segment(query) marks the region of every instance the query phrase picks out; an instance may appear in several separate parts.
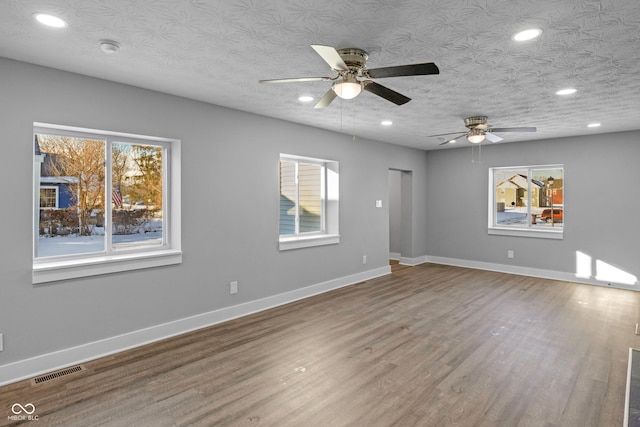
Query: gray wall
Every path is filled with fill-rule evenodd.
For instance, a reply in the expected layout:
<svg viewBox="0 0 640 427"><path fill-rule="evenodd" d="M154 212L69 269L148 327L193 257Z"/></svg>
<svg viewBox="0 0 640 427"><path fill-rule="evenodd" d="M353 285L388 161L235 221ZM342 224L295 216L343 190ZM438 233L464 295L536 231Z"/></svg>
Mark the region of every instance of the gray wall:
<svg viewBox="0 0 640 427"><path fill-rule="evenodd" d="M638 163L640 159L640 131L633 131L519 143L487 145L482 149L482 163L471 163L470 148L428 152L427 173L427 191L430 196L427 211L427 228L428 254L432 256L524 267L576 274L576 251L580 251L596 259L603 261L640 278L639 250L640 232L638 217L640 210ZM487 234L488 205L488 171L489 167L552 164L565 164L565 228L563 240L499 236ZM507 259L507 249L515 250L515 259Z"/></svg>
<svg viewBox="0 0 640 427"><path fill-rule="evenodd" d="M0 353L0 366L5 364L280 293L389 265L388 209L375 207L376 198L388 203L388 169L413 170L416 218L426 218L426 152L344 135L127 86L0 58L0 102L2 106L2 166L0 176L4 189L1 213L3 255L0 259L0 333L4 334L4 351ZM184 254L182 265L36 285L31 284L32 254L32 170L33 154L32 127L33 121L182 139L182 246ZM278 252L278 158L280 152L340 161L340 245ZM426 254L426 225L414 227L416 252ZM233 280L239 280L240 293L229 296L229 284ZM367 265L361 262L366 253Z"/></svg>

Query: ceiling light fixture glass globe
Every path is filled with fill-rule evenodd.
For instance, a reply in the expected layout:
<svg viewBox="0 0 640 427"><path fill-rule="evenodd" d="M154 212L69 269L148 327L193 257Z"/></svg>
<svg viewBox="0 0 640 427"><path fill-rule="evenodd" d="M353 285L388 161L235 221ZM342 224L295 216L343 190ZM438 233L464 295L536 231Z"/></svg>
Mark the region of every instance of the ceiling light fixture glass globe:
<svg viewBox="0 0 640 427"><path fill-rule="evenodd" d="M473 129L469 135L468 134L467 138L469 142L474 144L478 144L484 141L485 137L484 133L481 130L477 129Z"/></svg>
<svg viewBox="0 0 640 427"><path fill-rule="evenodd" d="M341 81L334 83L332 88L339 97L343 99L352 99L359 95L362 89L361 83L357 81L355 77L347 75Z"/></svg>

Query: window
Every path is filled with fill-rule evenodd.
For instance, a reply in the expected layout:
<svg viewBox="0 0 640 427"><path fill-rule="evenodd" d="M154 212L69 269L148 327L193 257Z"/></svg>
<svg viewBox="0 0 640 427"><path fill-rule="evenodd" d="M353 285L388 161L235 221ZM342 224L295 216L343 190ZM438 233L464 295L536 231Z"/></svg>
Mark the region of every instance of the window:
<svg viewBox="0 0 640 427"><path fill-rule="evenodd" d="M562 239L564 224L564 170L563 165L545 165L540 166L505 167L489 169L489 234L541 237Z"/></svg>
<svg viewBox="0 0 640 427"><path fill-rule="evenodd" d="M304 247L339 243L338 224L338 162L332 161L280 154L279 223L280 249L284 250Z"/></svg>
<svg viewBox="0 0 640 427"><path fill-rule="evenodd" d="M58 207L58 187L53 187L42 185L40 187L40 200L39 205L40 209L44 209L49 208L54 209Z"/></svg>
<svg viewBox="0 0 640 427"><path fill-rule="evenodd" d="M179 209L179 168L180 142L176 140L43 124L34 124L35 153L34 160L34 225L34 250L33 279L34 283L163 265L181 263Z"/></svg>

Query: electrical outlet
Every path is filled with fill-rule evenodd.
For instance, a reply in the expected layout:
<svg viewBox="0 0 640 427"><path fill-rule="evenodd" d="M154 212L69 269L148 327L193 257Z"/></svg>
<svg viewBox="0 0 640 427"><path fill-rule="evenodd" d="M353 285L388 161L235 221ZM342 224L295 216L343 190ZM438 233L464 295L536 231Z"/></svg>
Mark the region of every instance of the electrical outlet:
<svg viewBox="0 0 640 427"><path fill-rule="evenodd" d="M231 281L230 284L229 288L230 294L237 294L238 292L238 281Z"/></svg>
<svg viewBox="0 0 640 427"><path fill-rule="evenodd" d="M507 252L507 256L509 259L513 259L514 257L514 251L512 250L508 250Z"/></svg>
<svg viewBox="0 0 640 427"><path fill-rule="evenodd" d="M375 204L377 208L381 208L382 206L382 200L376 200Z"/></svg>
<svg viewBox="0 0 640 427"><path fill-rule="evenodd" d="M362 262L364 264L368 263L367 262L367 256L365 255L363 255Z"/></svg>

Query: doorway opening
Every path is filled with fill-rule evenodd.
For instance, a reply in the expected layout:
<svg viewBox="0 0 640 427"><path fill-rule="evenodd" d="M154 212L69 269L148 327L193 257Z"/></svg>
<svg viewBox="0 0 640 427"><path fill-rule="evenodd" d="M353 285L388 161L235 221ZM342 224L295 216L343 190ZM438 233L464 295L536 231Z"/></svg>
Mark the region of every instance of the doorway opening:
<svg viewBox="0 0 640 427"><path fill-rule="evenodd" d="M413 201L412 193L413 181L412 171L394 169L390 169L388 176L389 204L388 202L389 216L389 257L391 265L404 264L408 263L409 259L413 257L413 232L412 227L413 221L412 217L413 211L412 201Z"/></svg>

